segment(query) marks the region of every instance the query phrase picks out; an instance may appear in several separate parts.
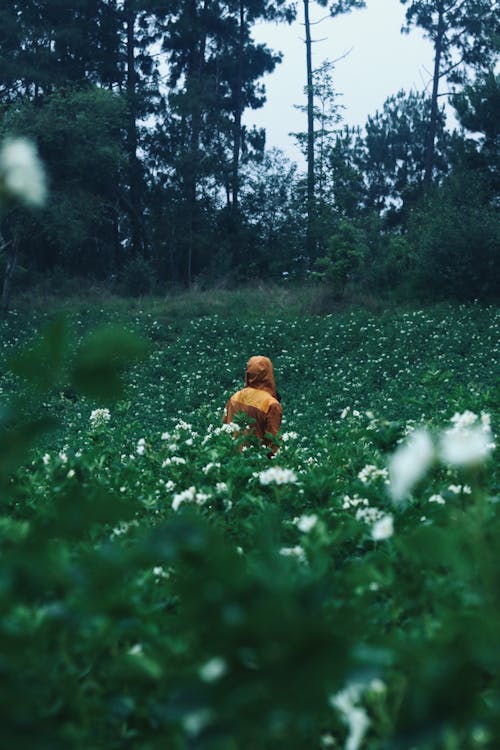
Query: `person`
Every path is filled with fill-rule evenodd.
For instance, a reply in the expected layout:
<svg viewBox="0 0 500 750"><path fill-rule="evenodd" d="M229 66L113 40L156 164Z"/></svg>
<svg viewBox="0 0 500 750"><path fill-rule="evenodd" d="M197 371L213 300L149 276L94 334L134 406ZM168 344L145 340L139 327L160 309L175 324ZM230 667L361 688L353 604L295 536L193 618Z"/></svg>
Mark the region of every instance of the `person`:
<svg viewBox="0 0 500 750"><path fill-rule="evenodd" d="M265 435L276 436L280 428L282 417L282 408L279 395L276 389L272 361L266 356L253 356L248 361L245 374L245 387L229 398L224 411L224 423L229 424L233 422L235 415L242 412L248 415L254 421L249 429L260 439L261 443L269 447L270 451L269 458L277 452L277 446L274 440Z"/></svg>

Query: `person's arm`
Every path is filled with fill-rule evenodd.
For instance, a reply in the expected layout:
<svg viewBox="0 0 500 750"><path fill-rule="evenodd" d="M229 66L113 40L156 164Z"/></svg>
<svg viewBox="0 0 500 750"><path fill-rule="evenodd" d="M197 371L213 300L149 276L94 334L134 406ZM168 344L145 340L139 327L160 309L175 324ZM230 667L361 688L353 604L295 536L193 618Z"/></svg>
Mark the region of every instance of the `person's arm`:
<svg viewBox="0 0 500 750"><path fill-rule="evenodd" d="M276 436L280 428L282 417L282 408L280 403L277 401L272 403L266 415L266 424L265 433ZM268 457L270 458L277 452L278 446L272 441L266 438L265 443L272 450Z"/></svg>
<svg viewBox="0 0 500 750"><path fill-rule="evenodd" d="M266 432L270 433L273 435L277 435L278 431L279 431L282 419L282 405L277 401L272 403L267 413L266 418Z"/></svg>

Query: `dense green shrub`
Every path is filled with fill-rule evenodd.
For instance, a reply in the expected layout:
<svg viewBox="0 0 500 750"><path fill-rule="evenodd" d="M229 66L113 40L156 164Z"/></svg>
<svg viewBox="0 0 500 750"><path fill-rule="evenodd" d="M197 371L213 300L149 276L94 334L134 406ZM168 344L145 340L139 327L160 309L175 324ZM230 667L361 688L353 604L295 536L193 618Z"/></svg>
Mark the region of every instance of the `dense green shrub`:
<svg viewBox="0 0 500 750"><path fill-rule="evenodd" d="M452 298L464 300L493 298L498 295L500 287L500 269L498 261L498 250L500 246L500 218L487 184L477 173L469 171L455 174L434 190L412 214L409 226L409 240L414 250L414 272L417 285L439 298Z"/></svg>

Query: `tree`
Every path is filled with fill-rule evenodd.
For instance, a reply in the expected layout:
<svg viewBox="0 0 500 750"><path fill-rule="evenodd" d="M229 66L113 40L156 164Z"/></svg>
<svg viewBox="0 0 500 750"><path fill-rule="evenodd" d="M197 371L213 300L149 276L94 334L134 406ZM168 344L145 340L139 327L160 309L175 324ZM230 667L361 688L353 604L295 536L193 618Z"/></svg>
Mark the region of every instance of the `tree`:
<svg viewBox="0 0 500 750"><path fill-rule="evenodd" d="M311 268L316 255L315 221L316 215L315 164L315 139L314 116L314 87L312 57L312 48L313 40L311 35L310 0L303 0L305 36L306 52L306 79L307 101L307 217L306 250ZM336 17L357 8L365 8L365 0L333 0L329 10L331 17ZM318 0L319 5L324 7L328 4L328 0Z"/></svg>
<svg viewBox="0 0 500 750"><path fill-rule="evenodd" d="M439 115L438 108L439 86L442 79L447 79L451 84L464 83L468 68L485 69L490 67L495 56L494 39L495 28L498 32L498 10L490 0L401 0L402 4L408 6L406 13L406 25L403 29L407 34L412 26L420 26L431 41L434 49L434 65L432 81L431 108L425 148L425 164L424 183L427 187L433 182L435 162L435 146Z"/></svg>
<svg viewBox="0 0 500 750"><path fill-rule="evenodd" d="M483 299L497 299L500 286L500 268L498 262L498 248L500 244L500 224L497 208L491 200L491 187L484 174L477 170L456 170L441 185L433 187L422 202L411 214L408 233L414 260L413 274L422 290L436 298L448 298L464 300Z"/></svg>
<svg viewBox="0 0 500 750"><path fill-rule="evenodd" d="M426 160L425 140L431 109L431 99L423 93L399 91L396 95L390 96L385 102L381 111L368 118L360 144L358 164L364 176L365 186L365 208L384 214L389 224L403 224L410 208L421 195L425 178ZM437 116L434 155L434 173L442 177L449 171L450 159L451 136L445 129L446 122L444 109L440 109Z"/></svg>
<svg viewBox="0 0 500 750"><path fill-rule="evenodd" d="M24 106L12 105L3 118L0 135L8 134L25 135L37 144L48 174L49 184L49 199L43 213L34 219L24 213L12 212L5 220L6 239L16 238L19 245L19 254L29 259L30 266L41 270L62 266L74 273L106 275L113 270L121 249L117 228L120 206L120 185L123 181L125 158L123 131L125 127L125 103L122 97L99 87L92 87L87 89L58 92L46 97L43 106L28 102Z"/></svg>
<svg viewBox="0 0 500 750"><path fill-rule="evenodd" d="M476 138L468 140L468 153L465 161L469 167L479 169L490 178L493 193L497 193L500 187L500 76L491 70L477 79L452 98L452 104L456 111L460 123L464 130L474 133Z"/></svg>
<svg viewBox="0 0 500 750"><path fill-rule="evenodd" d="M259 80L264 73L272 71L281 58L263 45L256 44L251 37L251 26L259 19L291 19L291 11L283 7L283 0L272 2L265 0L219 0L211 4L205 0L178 0L175 13L168 22L163 43L169 62L169 83L171 90L168 100L169 109L165 121L171 130L170 140L174 166L183 194L185 225L182 239L186 260L186 282L191 285L197 266L203 231L201 222L203 194L209 182L214 193L220 188L224 191L229 212L224 212L224 225L227 235L233 235L231 251L234 256L238 252L240 213L239 208L241 162L244 155L263 147L263 133L246 131L242 123L242 115L247 108L258 108L265 102L265 91Z"/></svg>

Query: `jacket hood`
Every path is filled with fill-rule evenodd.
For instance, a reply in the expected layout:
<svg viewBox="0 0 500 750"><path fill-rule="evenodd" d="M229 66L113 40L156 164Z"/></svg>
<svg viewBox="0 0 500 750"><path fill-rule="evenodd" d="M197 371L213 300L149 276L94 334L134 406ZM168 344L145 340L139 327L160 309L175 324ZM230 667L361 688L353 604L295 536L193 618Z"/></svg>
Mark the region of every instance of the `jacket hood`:
<svg viewBox="0 0 500 750"><path fill-rule="evenodd" d="M266 391L276 398L276 391L273 367L271 360L263 356L253 356L248 360L245 376L245 386Z"/></svg>

